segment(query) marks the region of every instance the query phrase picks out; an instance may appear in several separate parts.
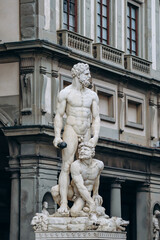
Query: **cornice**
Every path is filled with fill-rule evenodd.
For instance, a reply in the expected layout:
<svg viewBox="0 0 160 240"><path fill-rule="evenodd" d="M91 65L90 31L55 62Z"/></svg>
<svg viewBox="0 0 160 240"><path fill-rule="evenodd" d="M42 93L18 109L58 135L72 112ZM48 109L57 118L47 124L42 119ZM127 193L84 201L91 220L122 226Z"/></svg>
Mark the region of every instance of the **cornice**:
<svg viewBox="0 0 160 240"><path fill-rule="evenodd" d="M15 55L20 57L22 54L31 52L34 53L34 52L44 54L54 58L60 59L64 58L68 59L74 63L75 62L79 61L83 61L89 64L91 68L91 69L97 67L96 68L98 72L102 71L106 71L108 75L109 73L113 74L118 78L122 78L129 82L131 82L131 84L140 84L145 86L149 88L153 87L157 89L160 89L160 81L151 77L143 76L129 71L103 62L95 59L94 58L77 53L66 47L44 40L36 39L38 40L31 40L15 42L12 42L0 44L0 59L1 59L7 56L5 55L11 56Z"/></svg>
<svg viewBox="0 0 160 240"><path fill-rule="evenodd" d="M109 151L114 152L126 154L131 156L131 154L137 156L141 156L141 158L146 159L146 160L154 158L154 160L159 161L160 161L160 148L146 147L141 145L133 144L126 142L124 142L117 140L106 138L102 138L100 137L97 145L96 148L101 150L101 152ZM54 138L54 129L52 126L42 125L28 125L24 126L17 126L5 127L1 128L3 132L6 137L18 137L24 138L28 136L32 136L43 135L50 138Z"/></svg>

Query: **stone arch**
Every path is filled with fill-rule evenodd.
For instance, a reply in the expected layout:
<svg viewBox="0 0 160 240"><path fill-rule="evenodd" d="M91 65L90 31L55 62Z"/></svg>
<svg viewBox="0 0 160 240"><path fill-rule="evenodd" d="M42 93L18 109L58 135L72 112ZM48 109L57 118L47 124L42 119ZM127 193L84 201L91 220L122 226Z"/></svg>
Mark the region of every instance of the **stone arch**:
<svg viewBox="0 0 160 240"><path fill-rule="evenodd" d="M46 192L43 197L42 204L42 206L44 201L48 202L48 210L49 214L51 214L55 213L57 209L57 205L54 201L50 192Z"/></svg>
<svg viewBox="0 0 160 240"><path fill-rule="evenodd" d="M4 110L0 109L0 122L1 124L0 125L5 126L13 126L14 124L14 122L11 118Z"/></svg>
<svg viewBox="0 0 160 240"><path fill-rule="evenodd" d="M153 213L152 211L153 215L155 210L156 210L160 211L160 202L156 202L155 204L154 202L153 209Z"/></svg>

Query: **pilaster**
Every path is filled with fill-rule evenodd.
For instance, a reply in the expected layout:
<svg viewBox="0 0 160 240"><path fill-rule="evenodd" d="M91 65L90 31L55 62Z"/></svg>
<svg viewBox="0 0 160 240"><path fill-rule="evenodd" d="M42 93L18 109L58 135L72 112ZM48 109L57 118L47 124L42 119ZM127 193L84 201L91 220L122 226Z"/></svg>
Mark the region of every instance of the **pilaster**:
<svg viewBox="0 0 160 240"><path fill-rule="evenodd" d="M20 216L19 218L20 212L20 198L19 200L20 194L20 184L19 167L19 163L18 159L10 159L9 164L10 164L11 180L11 198L10 215L10 240L19 240L20 231L19 227L20 221Z"/></svg>
<svg viewBox="0 0 160 240"><path fill-rule="evenodd" d="M50 193L51 187L57 184L58 173L60 170L60 159L57 155L57 151L53 145L53 127L35 126L21 126L17 127L4 128L4 134L8 137L9 141L9 146L10 158L9 162L10 170L12 175L11 179L11 213L10 240L17 240L21 239L26 240L34 240L34 233L30 224L33 217L36 213L42 211L42 203L44 200L44 196L49 195L50 199L50 203L49 203L53 210L55 206Z"/></svg>
<svg viewBox="0 0 160 240"><path fill-rule="evenodd" d="M141 240L143 239L150 240L151 238L152 224L150 210L150 185L147 183L146 183L139 185L139 186L137 190L137 204L136 202L137 208L137 222L137 240Z"/></svg>

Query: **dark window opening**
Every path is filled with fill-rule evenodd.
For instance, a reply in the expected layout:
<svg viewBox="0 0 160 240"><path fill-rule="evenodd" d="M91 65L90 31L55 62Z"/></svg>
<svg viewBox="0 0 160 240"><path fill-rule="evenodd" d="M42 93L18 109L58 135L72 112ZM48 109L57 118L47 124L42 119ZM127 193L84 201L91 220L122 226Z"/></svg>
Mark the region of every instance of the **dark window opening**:
<svg viewBox="0 0 160 240"><path fill-rule="evenodd" d="M64 0L63 3L63 27L68 30L72 31L77 32L77 0Z"/></svg>
<svg viewBox="0 0 160 240"><path fill-rule="evenodd" d="M98 42L100 42L104 44L109 44L109 0L98 0L97 3L97 34Z"/></svg>
<svg viewBox="0 0 160 240"><path fill-rule="evenodd" d="M138 55L138 8L133 5L129 4L128 3L127 10L127 53L135 55Z"/></svg>

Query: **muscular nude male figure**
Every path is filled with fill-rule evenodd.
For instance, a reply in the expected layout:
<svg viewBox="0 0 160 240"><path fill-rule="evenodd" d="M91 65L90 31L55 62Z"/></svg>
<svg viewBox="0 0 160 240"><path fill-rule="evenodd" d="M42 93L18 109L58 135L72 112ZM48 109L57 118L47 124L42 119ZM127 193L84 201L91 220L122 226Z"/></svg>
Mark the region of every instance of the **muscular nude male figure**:
<svg viewBox="0 0 160 240"><path fill-rule="evenodd" d="M99 188L99 182L100 174L104 167L104 166L103 162L92 158L95 154L95 150L90 144L86 143L82 143L81 145L80 143L79 154L79 159L72 163L71 166L71 174L74 188L74 192L77 192L77 198L75 199L73 207L71 209L71 216L77 217L81 212L83 216L83 214L82 210L86 204L88 205L90 213L96 211L96 206L101 206L103 201L101 196L100 196L98 192ZM91 196L92 190L93 192L93 196Z"/></svg>
<svg viewBox="0 0 160 240"><path fill-rule="evenodd" d="M56 148L57 145L63 141L66 142L68 147L62 150L62 167L59 179L60 190L61 200L61 205L57 212L61 213L68 213L68 207L67 194L69 182L69 176L70 166L74 159L74 156L77 150L78 142L86 141L95 146L98 140L98 137L100 125L99 111L98 102L98 98L97 94L93 91L87 88L90 83L90 75L89 66L83 63L79 63L74 65L71 72L73 79L72 84L59 92L58 98L57 109L54 122L55 134L54 144ZM61 132L63 124L63 116L66 112L66 122L63 135L63 140L61 138ZM91 139L91 123L92 125L92 132L93 136Z"/></svg>
<svg viewBox="0 0 160 240"><path fill-rule="evenodd" d="M79 158L71 164L71 172L72 180L71 185L69 185L67 193L68 200L74 201L74 203L70 211L71 216L73 217L88 216L88 212L91 213L95 213L97 209L96 208L97 206L101 206L103 201L101 196L100 196L98 192L99 188L99 182L100 174L104 167L104 166L103 162L92 158L95 154L95 149L91 144L87 143L81 143L79 146ZM53 187L52 186L51 193L56 203L60 204L61 199L60 194L60 190L59 185L57 185ZM91 195L91 194L93 190L93 195ZM84 211L82 210L86 210L86 212Z"/></svg>

